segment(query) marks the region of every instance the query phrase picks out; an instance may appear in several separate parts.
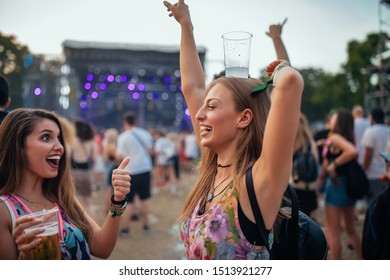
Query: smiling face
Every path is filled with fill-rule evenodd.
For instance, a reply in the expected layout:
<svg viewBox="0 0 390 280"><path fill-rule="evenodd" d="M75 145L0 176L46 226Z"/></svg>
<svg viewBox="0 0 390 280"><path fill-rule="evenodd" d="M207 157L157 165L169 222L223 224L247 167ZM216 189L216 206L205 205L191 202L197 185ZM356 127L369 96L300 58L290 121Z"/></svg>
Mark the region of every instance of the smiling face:
<svg viewBox="0 0 390 280"><path fill-rule="evenodd" d="M37 121L31 133L26 137L24 147L24 153L27 164L26 169L27 175L43 178L53 178L57 176L59 164L61 158L64 152L64 148L60 141L60 130L58 126L54 121L44 118Z"/></svg>
<svg viewBox="0 0 390 280"><path fill-rule="evenodd" d="M206 97L203 105L199 110L195 118L199 121L200 126L201 146L208 147L216 151L219 149L224 149L236 138L238 131L237 125L240 119L240 112L236 111L232 96L232 91L222 84L218 83L212 88L211 88Z"/></svg>

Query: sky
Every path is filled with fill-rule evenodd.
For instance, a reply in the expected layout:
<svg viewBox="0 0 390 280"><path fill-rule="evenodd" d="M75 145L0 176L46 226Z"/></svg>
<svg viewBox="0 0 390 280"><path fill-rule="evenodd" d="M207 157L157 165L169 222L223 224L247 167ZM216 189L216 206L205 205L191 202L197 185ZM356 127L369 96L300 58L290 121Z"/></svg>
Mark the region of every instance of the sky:
<svg viewBox="0 0 390 280"><path fill-rule="evenodd" d="M347 56L346 48L349 41L354 40L363 41L369 33L385 30L378 20L389 18L390 6L379 4L380 0L201 0L187 0L191 15L197 45L206 47L206 80L210 80L212 75L224 69L222 33L233 31L246 31L253 34L251 45L250 75L257 77L260 70L265 68L276 56L271 39L265 34L271 24L280 23L286 18L288 19L283 29L282 37L287 49L292 65L298 68L309 67L321 68L328 72L335 73L341 70L340 65L346 62ZM63 41L68 40L138 44L148 44L158 46L179 46L180 38L180 27L174 18L170 18L162 0L33 0L0 0L0 32L17 36L19 42L28 46L33 53L61 55Z"/></svg>

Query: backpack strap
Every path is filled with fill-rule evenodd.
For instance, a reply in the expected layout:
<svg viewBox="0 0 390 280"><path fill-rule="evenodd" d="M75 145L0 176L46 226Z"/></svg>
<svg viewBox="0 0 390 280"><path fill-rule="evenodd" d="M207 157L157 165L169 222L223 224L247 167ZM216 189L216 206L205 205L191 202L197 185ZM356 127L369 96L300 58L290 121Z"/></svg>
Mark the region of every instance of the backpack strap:
<svg viewBox="0 0 390 280"><path fill-rule="evenodd" d="M270 238L269 234L272 234L265 227L264 221L257 201L255 192L253 184L252 173L252 166L246 171L246 182L247 190L251 206L255 219L258 230L268 251L272 250L272 242L270 242ZM291 253L293 259L298 259L298 220L299 216L298 205L298 200L295 191L289 183L288 185L285 194L287 193L291 200L291 218L288 224L288 228L289 250ZM268 231L268 237L266 236Z"/></svg>
<svg viewBox="0 0 390 280"><path fill-rule="evenodd" d="M260 209L257 201L252 178L252 167L251 167L247 170L246 175L246 182L247 190L252 210L256 223L258 230L268 251L270 252L272 245L269 234L273 234L267 230L265 227L264 221L262 217ZM267 233L268 231L268 236L267 237Z"/></svg>
<svg viewBox="0 0 390 280"><path fill-rule="evenodd" d="M306 145L306 150L307 148L306 153L311 153L311 145L310 140L307 140Z"/></svg>

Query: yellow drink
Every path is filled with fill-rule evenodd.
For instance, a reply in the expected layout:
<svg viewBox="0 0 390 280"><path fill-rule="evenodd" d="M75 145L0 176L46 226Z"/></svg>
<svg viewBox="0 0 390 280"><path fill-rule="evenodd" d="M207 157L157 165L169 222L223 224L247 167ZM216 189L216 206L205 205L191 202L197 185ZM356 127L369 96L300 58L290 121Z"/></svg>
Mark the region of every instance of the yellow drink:
<svg viewBox="0 0 390 280"><path fill-rule="evenodd" d="M36 237L40 238L41 242L37 246L31 250L32 258L35 260L60 260L61 258L58 224L55 222L51 223L48 223L42 226L45 228L45 232L37 235ZM32 239L28 241L29 243Z"/></svg>

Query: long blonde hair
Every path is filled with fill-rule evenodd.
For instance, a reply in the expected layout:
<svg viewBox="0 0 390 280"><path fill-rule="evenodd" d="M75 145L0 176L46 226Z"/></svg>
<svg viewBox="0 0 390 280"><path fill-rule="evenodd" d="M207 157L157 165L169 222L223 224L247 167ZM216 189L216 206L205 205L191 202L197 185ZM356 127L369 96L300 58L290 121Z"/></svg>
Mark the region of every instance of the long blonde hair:
<svg viewBox="0 0 390 280"><path fill-rule="evenodd" d="M261 154L262 150L263 139L266 122L271 102L268 94L265 92L251 96L252 89L261 84L261 80L250 78L248 79L228 77L222 77L213 81L207 89L206 94L217 84L222 84L229 89L226 93L231 96L235 105L235 109L238 113L249 108L253 113L253 118L251 122L238 137L236 154L232 163L233 185L238 188L238 179L244 175L248 167L256 161ZM185 201L179 220L183 221L190 216L201 199L205 199L212 186L215 175L217 172L217 155L212 149L205 147L201 147L201 160L199 163L199 176L192 190Z"/></svg>
<svg viewBox="0 0 390 280"><path fill-rule="evenodd" d="M309 140L312 144L314 141L310 130L308 121L306 117L302 112L300 115L297 133L295 140L294 145L293 153L297 152L297 151L302 149L305 153L307 150L307 143Z"/></svg>
<svg viewBox="0 0 390 280"><path fill-rule="evenodd" d="M110 128L106 130L105 130L104 134L103 143L103 155L104 159L106 162L110 161L110 157L114 156L113 155L113 150L115 153L116 148L118 135L119 133L117 129L115 128Z"/></svg>

